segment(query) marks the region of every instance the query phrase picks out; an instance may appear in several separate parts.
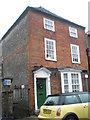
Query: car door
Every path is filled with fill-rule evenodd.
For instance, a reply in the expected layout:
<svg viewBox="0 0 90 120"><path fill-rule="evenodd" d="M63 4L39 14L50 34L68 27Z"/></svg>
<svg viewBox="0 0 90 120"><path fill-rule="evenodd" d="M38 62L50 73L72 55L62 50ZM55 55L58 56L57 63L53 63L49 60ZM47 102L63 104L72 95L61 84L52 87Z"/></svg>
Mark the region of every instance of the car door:
<svg viewBox="0 0 90 120"><path fill-rule="evenodd" d="M62 108L62 114L63 112L62 116L65 116L71 113L73 113L77 115L79 119L80 118L81 119L82 117L82 119L86 117L87 110L85 114L84 112L86 111L84 110L88 108L84 108L85 105L81 103L81 102L78 96L76 95L78 94L73 94L71 95L67 95L64 97L65 101L64 99L64 104Z"/></svg>
<svg viewBox="0 0 90 120"><path fill-rule="evenodd" d="M80 99L82 103L83 110L84 118L90 118L89 115L90 117L89 113L90 107L90 94L86 93L82 93L84 94L79 94Z"/></svg>
<svg viewBox="0 0 90 120"><path fill-rule="evenodd" d="M88 103L82 103L83 112L84 116L84 118L88 118Z"/></svg>

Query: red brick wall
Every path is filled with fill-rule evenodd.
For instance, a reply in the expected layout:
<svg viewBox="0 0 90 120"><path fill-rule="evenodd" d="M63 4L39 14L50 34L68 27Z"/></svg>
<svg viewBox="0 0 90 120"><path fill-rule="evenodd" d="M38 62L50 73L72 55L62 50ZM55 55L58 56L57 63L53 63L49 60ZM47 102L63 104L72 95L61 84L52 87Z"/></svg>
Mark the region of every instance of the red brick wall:
<svg viewBox="0 0 90 120"><path fill-rule="evenodd" d="M85 73L82 73L82 81L83 87L83 91L87 91L86 84Z"/></svg>
<svg viewBox="0 0 90 120"><path fill-rule="evenodd" d="M59 72L57 71L52 71L51 76L51 93L53 94L57 94L62 92L61 83L61 77Z"/></svg>
<svg viewBox="0 0 90 120"><path fill-rule="evenodd" d="M88 69L88 65L86 53L86 43L84 30L77 26L74 26L75 27L77 28L78 32L78 39L72 38L69 35L69 26L73 26L61 21L60 20L53 17L50 17L48 16L37 12L37 13L31 11L27 13L29 17L28 20L28 32L29 30L28 39L28 74L30 89L30 105L31 103L34 107L34 83L32 71L34 67L35 66L39 66L43 65L44 67L48 67L53 68L60 67L64 66L63 67L69 66L67 67L75 67L79 69L86 70ZM45 48L44 39L45 37L48 38L56 40L56 54L57 60L56 62L50 61L45 60ZM80 60L81 64L72 64L71 57L71 53L70 44L74 44L79 45L80 53ZM60 80L60 78L58 79L57 74L56 78L52 77L51 78L51 89L53 94L59 92L61 92L60 84L61 84L59 80ZM48 19L54 20L55 24L55 32L52 32L44 29L43 18L43 17L50 18ZM57 83L58 80L58 84ZM58 87L56 86L58 85Z"/></svg>
<svg viewBox="0 0 90 120"><path fill-rule="evenodd" d="M52 18L54 17L49 17L45 15L32 12L30 12L29 15L30 16L29 21L29 44L28 44L30 47L30 63L32 67L34 66L38 66L42 65L47 67L51 67L53 66L54 68L62 66L67 66L72 67L72 66L76 67L80 69L84 69L87 70L88 68L87 58L86 51L86 43L84 31L79 27L77 27L78 31L78 39L72 38L69 35L69 25L64 23L57 19ZM56 40L56 50L57 62L47 61L45 59L45 48L44 39L45 37ZM81 64L80 65L76 64L72 64L71 59L71 53L70 44L74 44L79 45L80 51L80 60ZM55 32L52 32L44 29L43 21L43 17L45 17L55 21Z"/></svg>

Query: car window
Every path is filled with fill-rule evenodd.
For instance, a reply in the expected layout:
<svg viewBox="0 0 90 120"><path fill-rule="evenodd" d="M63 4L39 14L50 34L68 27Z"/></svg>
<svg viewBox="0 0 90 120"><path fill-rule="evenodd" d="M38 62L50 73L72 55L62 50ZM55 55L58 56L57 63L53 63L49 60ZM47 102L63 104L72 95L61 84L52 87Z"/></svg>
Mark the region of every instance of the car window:
<svg viewBox="0 0 90 120"><path fill-rule="evenodd" d="M81 98L82 103L90 102L90 94L79 94L80 100Z"/></svg>
<svg viewBox="0 0 90 120"><path fill-rule="evenodd" d="M77 96L75 95L67 95L69 96L65 96L65 104L64 102L65 105L70 104L74 104L79 103L79 100Z"/></svg>
<svg viewBox="0 0 90 120"><path fill-rule="evenodd" d="M44 104L45 105L59 105L59 102L60 96L49 96L46 100Z"/></svg>

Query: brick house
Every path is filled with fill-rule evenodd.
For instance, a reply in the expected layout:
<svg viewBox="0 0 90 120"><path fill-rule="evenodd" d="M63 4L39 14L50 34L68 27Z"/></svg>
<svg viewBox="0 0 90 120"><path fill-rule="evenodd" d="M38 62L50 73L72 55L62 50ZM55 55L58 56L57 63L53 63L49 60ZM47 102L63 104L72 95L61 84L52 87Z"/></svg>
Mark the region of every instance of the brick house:
<svg viewBox="0 0 90 120"><path fill-rule="evenodd" d="M89 69L89 73L90 71L90 32L88 32L86 33L87 43L87 53L88 57Z"/></svg>
<svg viewBox="0 0 90 120"><path fill-rule="evenodd" d="M13 84L12 82L13 92L13 100L14 106L17 110L21 112L20 109L24 113L25 108L32 109L36 111L38 110L43 103L47 95L51 94L60 93L70 92L83 91L87 91L87 87L86 83L85 76L88 72L88 61L86 51L86 46L85 29L84 27L63 18L41 7L38 8L28 7L26 9L16 21L2 38L3 42L3 47L2 45L3 53L3 77L6 77L13 78ZM16 103L18 103L17 107Z"/></svg>
<svg viewBox="0 0 90 120"><path fill-rule="evenodd" d="M87 51L86 49L88 58L88 65L89 72L89 76L88 87L90 92L90 34L89 30L86 34L87 44Z"/></svg>

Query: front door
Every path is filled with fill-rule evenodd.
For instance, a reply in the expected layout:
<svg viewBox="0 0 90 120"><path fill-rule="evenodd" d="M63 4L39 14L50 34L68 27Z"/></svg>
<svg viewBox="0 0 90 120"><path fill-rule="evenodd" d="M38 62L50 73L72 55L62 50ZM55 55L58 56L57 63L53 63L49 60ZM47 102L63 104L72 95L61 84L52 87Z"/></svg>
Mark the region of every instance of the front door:
<svg viewBox="0 0 90 120"><path fill-rule="evenodd" d="M46 79L42 78L37 78L37 83L36 81L37 85L37 100L38 110L44 102L46 98Z"/></svg>

